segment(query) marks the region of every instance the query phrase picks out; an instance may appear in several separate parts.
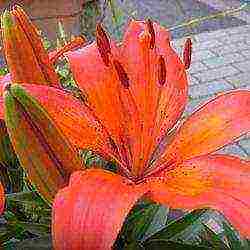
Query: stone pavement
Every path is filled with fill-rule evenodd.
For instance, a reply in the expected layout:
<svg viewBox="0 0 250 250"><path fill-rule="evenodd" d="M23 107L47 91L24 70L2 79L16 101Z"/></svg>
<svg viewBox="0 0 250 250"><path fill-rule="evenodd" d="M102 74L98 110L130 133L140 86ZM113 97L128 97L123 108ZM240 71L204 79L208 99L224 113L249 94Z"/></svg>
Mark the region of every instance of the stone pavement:
<svg viewBox="0 0 250 250"><path fill-rule="evenodd" d="M246 25L242 26L218 30L211 32L203 33L193 36L193 55L191 67L189 71L189 103L186 109L186 114L188 114L195 110L198 105L221 92L236 89L250 89L250 25ZM223 148L220 152L237 155L246 159L250 160L250 133L236 142ZM182 45L184 44L185 38L173 41L173 46L180 55L182 52Z"/></svg>

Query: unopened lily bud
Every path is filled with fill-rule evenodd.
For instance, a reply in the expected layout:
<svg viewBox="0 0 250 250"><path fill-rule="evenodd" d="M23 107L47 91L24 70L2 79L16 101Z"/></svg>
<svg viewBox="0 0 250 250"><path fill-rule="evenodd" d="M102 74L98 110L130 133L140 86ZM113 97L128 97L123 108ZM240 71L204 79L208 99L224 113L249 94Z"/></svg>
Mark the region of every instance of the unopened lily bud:
<svg viewBox="0 0 250 250"><path fill-rule="evenodd" d="M5 120L8 132L14 149L20 161L21 165L25 170L30 180L37 185L35 186L41 194L48 202L52 202L54 197L58 190L67 184L71 173L82 168L80 161L75 150L53 121L48 114L33 97L28 94L21 85L13 84L10 88L5 88L4 95Z"/></svg>
<svg viewBox="0 0 250 250"><path fill-rule="evenodd" d="M12 11L5 11L2 17L1 23L4 49L6 59L11 76L12 82L19 83L28 83L55 86L59 86L59 80L47 53L43 46L42 41L35 27L28 18L27 16L20 7L15 6Z"/></svg>

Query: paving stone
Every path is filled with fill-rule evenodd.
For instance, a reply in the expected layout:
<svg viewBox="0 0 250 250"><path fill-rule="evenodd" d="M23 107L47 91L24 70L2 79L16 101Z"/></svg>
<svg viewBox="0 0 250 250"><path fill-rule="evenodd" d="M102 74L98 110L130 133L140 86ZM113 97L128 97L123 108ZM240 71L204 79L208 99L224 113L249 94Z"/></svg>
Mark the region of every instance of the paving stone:
<svg viewBox="0 0 250 250"><path fill-rule="evenodd" d="M241 147L244 148L245 152L246 151L248 158L250 157L250 137L249 139L245 139L241 140L238 142Z"/></svg>
<svg viewBox="0 0 250 250"><path fill-rule="evenodd" d="M231 29L225 29L223 30L218 30L211 32L207 32L201 33L197 35L196 34L196 39L199 41L207 41L209 39L213 39L218 37L225 36L229 34L229 30Z"/></svg>
<svg viewBox="0 0 250 250"><path fill-rule="evenodd" d="M192 55L192 61L194 62L199 61L212 57L216 56L216 54L209 50L207 50L203 49L205 50L201 50L195 51Z"/></svg>
<svg viewBox="0 0 250 250"><path fill-rule="evenodd" d="M243 10L239 12L234 14L233 16L244 21L249 24L250 23L250 19L249 10L245 9L247 10ZM245 2L249 2L250 1L246 0Z"/></svg>
<svg viewBox="0 0 250 250"><path fill-rule="evenodd" d="M227 54L223 56L218 56L206 59L205 59L202 61L207 67L212 68L221 67L221 66L230 64L236 62L241 62L245 60L245 57L239 53L233 53L231 54Z"/></svg>
<svg viewBox="0 0 250 250"><path fill-rule="evenodd" d="M210 97L204 97L206 98L201 98L190 100L187 105L185 109L185 115L187 115L191 113L195 110L202 104L206 102L209 98Z"/></svg>
<svg viewBox="0 0 250 250"><path fill-rule="evenodd" d="M237 63L233 63L235 64L233 65L241 71L245 72L249 72L250 66L250 60L246 61Z"/></svg>
<svg viewBox="0 0 250 250"><path fill-rule="evenodd" d="M241 51L240 53L245 57L249 59L250 57L250 39L249 41L249 49Z"/></svg>
<svg viewBox="0 0 250 250"><path fill-rule="evenodd" d="M250 36L249 33L250 32L250 28L247 29L249 30L245 33L237 33L224 36L219 37L217 38L218 42L222 43L223 45L228 44L236 43L240 42L244 42L248 40Z"/></svg>
<svg viewBox="0 0 250 250"><path fill-rule="evenodd" d="M226 146L218 151L216 152L220 153L225 154L235 155L245 159L249 157L248 156L236 142L235 144L231 144Z"/></svg>
<svg viewBox="0 0 250 250"><path fill-rule="evenodd" d="M250 28L250 25L241 25L243 26L235 27L236 28L231 28L227 29L227 33L230 34L239 34L239 35L243 34L247 32L249 32Z"/></svg>
<svg viewBox="0 0 250 250"><path fill-rule="evenodd" d="M222 46L224 44L216 39L210 39L212 40L208 39L210 40L202 41L194 40L193 43L193 49L196 50L210 49L210 48Z"/></svg>
<svg viewBox="0 0 250 250"><path fill-rule="evenodd" d="M243 50L245 50L249 49L249 45L248 44L243 42L238 42L240 43L234 43L221 46L209 49L214 53L220 55L231 54L229 53L239 52Z"/></svg>
<svg viewBox="0 0 250 250"><path fill-rule="evenodd" d="M190 93L191 98L196 98L208 96L214 95L217 93L233 89L233 86L231 85L223 79L219 79L219 80L212 82L209 83L196 85L190 86L190 90L189 95Z"/></svg>
<svg viewBox="0 0 250 250"><path fill-rule="evenodd" d="M203 72L197 73L192 76L196 77L201 82L207 82L222 78L240 73L240 71L232 66L230 65L226 66L224 66L219 68L211 69Z"/></svg>
<svg viewBox="0 0 250 250"><path fill-rule="evenodd" d="M241 73L236 75L230 76L225 78L227 82L228 81L231 84L236 88L240 88L248 86L250 86L250 72L244 72L246 73Z"/></svg>
<svg viewBox="0 0 250 250"><path fill-rule="evenodd" d="M189 73L191 73L191 74L207 70L209 68L207 67L201 62L197 61L198 62L191 63L190 70L189 68Z"/></svg>
<svg viewBox="0 0 250 250"><path fill-rule="evenodd" d="M196 78L189 74L188 75L188 82L190 86L200 84L200 83Z"/></svg>
<svg viewBox="0 0 250 250"><path fill-rule="evenodd" d="M247 85L245 86L239 88L245 90L250 90L250 85Z"/></svg>

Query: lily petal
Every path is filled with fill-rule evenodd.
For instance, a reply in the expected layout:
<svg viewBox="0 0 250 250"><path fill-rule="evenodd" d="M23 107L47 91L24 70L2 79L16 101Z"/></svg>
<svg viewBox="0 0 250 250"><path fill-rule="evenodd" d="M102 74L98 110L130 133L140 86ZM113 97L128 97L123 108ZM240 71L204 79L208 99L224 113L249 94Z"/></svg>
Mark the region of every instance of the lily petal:
<svg viewBox="0 0 250 250"><path fill-rule="evenodd" d="M0 182L0 215L3 213L5 205L5 197L4 188L2 184Z"/></svg>
<svg viewBox="0 0 250 250"><path fill-rule="evenodd" d="M222 212L239 231L245 236L250 237L250 198L249 194L250 174L250 161L244 161L236 157L223 155L208 155L194 158L185 162L174 169L162 172L157 176L147 180L151 190L152 191L150 197L156 201L170 206L176 208L192 209L204 207L209 207L217 209Z"/></svg>
<svg viewBox="0 0 250 250"><path fill-rule="evenodd" d="M7 11L6 10L2 18L3 36L3 42L5 54L7 62L11 75L12 82L19 83L29 82L31 83L55 86L59 86L59 80L46 51L43 46L41 39L38 34L37 30L20 7L15 6L11 12Z"/></svg>
<svg viewBox="0 0 250 250"><path fill-rule="evenodd" d="M149 23L132 21L125 35L121 48L117 48L112 41L110 41L111 51L110 59L111 65L107 66L103 60L104 55L99 54L98 46L95 43L75 52L71 52L66 54L69 60L72 71L78 83L80 88L87 92L90 106L95 110L97 116L110 131L119 149L121 157L129 165L133 167L132 171L136 174L143 170L144 166L149 161L149 157L153 151L156 143L160 141L161 137L174 125L182 113L187 99L187 83L185 67L171 47L169 43L169 34L165 29L154 23L150 22ZM162 74L166 79L166 84L163 86L157 82L165 82L156 78L159 65L159 56L162 56L166 66L166 74ZM154 37L156 41L151 42L150 37ZM108 40L105 36L105 42L106 48ZM123 80L127 82L122 87ZM103 49L104 52L109 49Z"/></svg>
<svg viewBox="0 0 250 250"><path fill-rule="evenodd" d="M194 157L207 154L213 152L226 145L232 142L237 138L250 131L250 91L244 90L237 90L217 96L217 97L205 104L197 110L183 123L172 142L166 150L157 165L166 164L167 166L169 162L186 160Z"/></svg>
<svg viewBox="0 0 250 250"><path fill-rule="evenodd" d="M162 128L164 135L167 130L171 128L176 123L177 119L181 116L187 100L187 79L183 64L176 53L172 48L170 44L170 34L165 28L153 22L153 26L155 37L155 49L154 53L164 57L166 65L166 80L164 87L161 91L160 101L158 113L158 120L161 116ZM131 21L124 36L121 48L121 55L122 61L131 81L133 84L133 92L135 96L137 104L140 105L140 110L144 109L143 101L139 101L140 96L143 98L140 93L143 85L148 88L147 81L147 72L142 73L146 66L144 65L145 61L144 56L141 50L141 36L147 29L147 23L140 21ZM155 86L151 86L153 92L149 94L147 101L151 104L157 102L153 99L157 99L158 95L157 80L154 75L156 69L151 69L152 73L150 85L151 84ZM152 64L157 64L158 57L155 57L151 51L152 54L150 59Z"/></svg>
<svg viewBox="0 0 250 250"><path fill-rule="evenodd" d="M170 36L167 30L156 23L148 22L152 24L149 26L147 22L137 21L131 21L124 36L121 48L121 54L122 62L131 82L131 89L137 105L143 122L143 128L141 142L143 148L135 151L134 159L141 159L138 153L143 152L143 162L133 163L136 165L138 164L143 166L156 146L169 129L171 129L183 112L187 99L187 79L184 65L170 45ZM162 87L157 76L159 56L162 57L165 63L165 82ZM151 36L155 42L155 46L152 50L147 47L147 38L149 41Z"/></svg>
<svg viewBox="0 0 250 250"><path fill-rule="evenodd" d="M47 201L51 202L58 190L66 185L72 172L83 168L75 150L64 135L60 131L44 109L40 106L34 98L28 95L20 85L7 85L4 94L5 120L7 129L14 149L17 154L21 164L27 173L28 177L36 186L38 190Z"/></svg>
<svg viewBox="0 0 250 250"><path fill-rule="evenodd" d="M87 96L87 102L90 107L95 113L98 118L107 129L118 149L120 158L129 166L129 158L127 145L128 145L126 136L128 124L127 123L127 112L125 112L122 102L121 93L125 90L118 78L117 72L115 71L115 67L112 62L109 66L105 65L96 43L93 43L77 51L65 53L69 60L70 67L79 87ZM110 42L111 44L112 55L115 59L118 52L117 48L113 42Z"/></svg>
<svg viewBox="0 0 250 250"><path fill-rule="evenodd" d="M136 202L145 192L144 188L137 187L131 182L120 176L104 170L96 169L92 169L82 172L74 173L69 186L61 190L56 197L53 206L52 231L54 248L62 250L70 249L73 250L83 249L90 250L110 250L122 226L124 219L132 207Z"/></svg>
<svg viewBox="0 0 250 250"><path fill-rule="evenodd" d="M41 104L42 107L46 110L57 125L66 136L70 142L78 148L90 149L98 153L107 158L113 157L117 156L115 150L109 135L106 130L106 129L97 119L91 109L79 100L73 97L71 94L57 88L49 87L45 86L41 86L30 84L22 84L22 87Z"/></svg>

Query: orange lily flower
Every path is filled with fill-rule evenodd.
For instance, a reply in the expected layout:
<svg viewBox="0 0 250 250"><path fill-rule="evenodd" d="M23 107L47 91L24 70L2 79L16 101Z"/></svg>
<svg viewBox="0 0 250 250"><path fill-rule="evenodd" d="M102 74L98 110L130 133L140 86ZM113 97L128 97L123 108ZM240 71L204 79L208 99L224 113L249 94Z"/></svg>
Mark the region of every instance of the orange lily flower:
<svg viewBox="0 0 250 250"><path fill-rule="evenodd" d="M163 204L176 208L192 209L202 207L212 207L221 211L244 236L250 236L250 200L248 192L250 172L250 162L231 156L212 153L244 134L250 131L250 91L238 90L222 94L211 100L199 108L183 122L178 123L186 104L188 86L186 72L191 62L191 41L187 39L182 61L171 47L169 33L162 27L150 21L132 21L126 31L122 44L118 45L109 38L101 25L97 26L97 41L77 51L65 53L68 58L71 69L80 89L86 93L87 97L86 103L81 102L62 90L54 87L29 84L22 84L23 90L20 101L26 92L37 100L61 132L77 147L90 149L109 159L116 159L118 166L118 175L98 168L74 172L71 176L69 185L58 192L53 205L53 243L55 249L94 249L111 249L124 220L129 211L138 199L145 196ZM41 118L36 118L37 124L41 123ZM6 97L10 94L6 88ZM32 116L36 114L34 106Z"/></svg>
<svg viewBox="0 0 250 250"><path fill-rule="evenodd" d="M111 249L124 220L129 211L138 199L145 195L153 200L174 208L193 209L203 207L210 207L220 210L244 236L250 236L250 198L249 193L250 162L231 156L212 153L244 134L250 131L250 91L238 90L221 94L200 107L178 126L177 121L181 116L187 100L187 81L185 69L189 68L191 57L191 40L186 41L183 63L171 47L169 33L155 22L132 21L126 31L122 44L117 46L107 35L100 25L97 28L97 41L77 51L67 53L72 72L80 88L87 93L88 104L111 136L113 143L113 153L119 160L119 175L100 169L94 169L73 173L69 185L57 194L53 208L53 237L55 249ZM88 136L82 129L78 134L85 133L78 141L79 145L83 145Z"/></svg>

